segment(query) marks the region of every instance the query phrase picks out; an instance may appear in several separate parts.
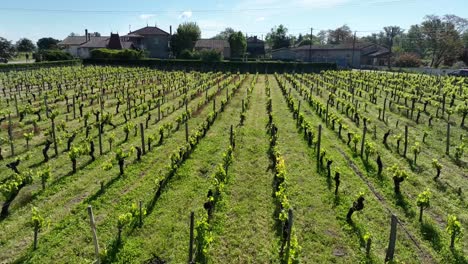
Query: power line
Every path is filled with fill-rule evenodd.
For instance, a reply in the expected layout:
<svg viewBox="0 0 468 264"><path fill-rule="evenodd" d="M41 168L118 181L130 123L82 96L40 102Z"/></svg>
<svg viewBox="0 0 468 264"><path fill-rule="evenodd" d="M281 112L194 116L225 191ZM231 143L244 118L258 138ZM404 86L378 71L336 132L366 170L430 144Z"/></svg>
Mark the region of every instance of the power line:
<svg viewBox="0 0 468 264"><path fill-rule="evenodd" d="M285 6L253 8L231 9L206 9L184 10L97 10L75 9L60 9L38 8L5 7L0 8L0 11L23 12L33 12L66 13L93 13L102 14L106 13L110 14L115 13L180 13L184 12L189 11L193 13L235 13L239 12L260 11L275 10L296 9L300 7L304 8L303 6L299 6ZM333 5L333 7L350 6L376 5L383 4L389 4L401 2L415 1L417 0L387 0L377 1L373 0L365 2L346 3L348 2ZM323 6L325 8L327 7Z"/></svg>

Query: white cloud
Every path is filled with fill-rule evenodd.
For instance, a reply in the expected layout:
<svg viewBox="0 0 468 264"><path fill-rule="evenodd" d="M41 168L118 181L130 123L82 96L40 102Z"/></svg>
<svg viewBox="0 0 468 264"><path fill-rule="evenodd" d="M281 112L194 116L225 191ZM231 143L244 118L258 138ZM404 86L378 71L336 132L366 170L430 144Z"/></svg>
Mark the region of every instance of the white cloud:
<svg viewBox="0 0 468 264"><path fill-rule="evenodd" d="M155 17L155 14L142 14L138 17L142 20L147 20L151 18Z"/></svg>
<svg viewBox="0 0 468 264"><path fill-rule="evenodd" d="M255 19L255 21L260 22L260 21L264 21L265 19L265 17L261 16L263 17L259 17Z"/></svg>
<svg viewBox="0 0 468 264"><path fill-rule="evenodd" d="M179 16L179 19L187 19L192 17L192 11L186 11L182 12Z"/></svg>

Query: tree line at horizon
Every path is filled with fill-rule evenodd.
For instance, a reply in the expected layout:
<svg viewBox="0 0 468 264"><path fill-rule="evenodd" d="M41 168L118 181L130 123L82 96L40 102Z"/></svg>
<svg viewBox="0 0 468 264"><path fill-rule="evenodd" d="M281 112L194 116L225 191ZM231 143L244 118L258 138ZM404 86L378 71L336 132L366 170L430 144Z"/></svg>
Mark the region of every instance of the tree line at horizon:
<svg viewBox="0 0 468 264"><path fill-rule="evenodd" d="M453 15L436 16L428 14L420 24L411 25L408 30L395 25L383 27L382 31L361 37L357 37L350 27L346 25L341 26L335 29L321 30L315 34L288 34L288 28L281 24L272 28L265 39L268 48L275 49L308 45L324 45L351 44L355 42L366 42L381 45L388 48L390 52L389 64L412 67L427 66L436 68L445 67L464 68L468 63L468 19ZM185 22L179 25L175 33L171 36L170 49L174 57L184 59L199 59L204 55L194 50L196 41L201 39L201 30L196 22ZM26 38L19 39L15 44L0 36L0 57L9 59L14 57L20 52L32 52L40 50L58 49L58 44L60 40L49 37L40 38L36 44ZM227 40L231 48L231 57L240 58L246 55L247 42L246 35L241 31L237 31L230 27L227 28L211 38ZM100 32L94 32L93 36L101 36ZM79 36L75 32L68 36Z"/></svg>

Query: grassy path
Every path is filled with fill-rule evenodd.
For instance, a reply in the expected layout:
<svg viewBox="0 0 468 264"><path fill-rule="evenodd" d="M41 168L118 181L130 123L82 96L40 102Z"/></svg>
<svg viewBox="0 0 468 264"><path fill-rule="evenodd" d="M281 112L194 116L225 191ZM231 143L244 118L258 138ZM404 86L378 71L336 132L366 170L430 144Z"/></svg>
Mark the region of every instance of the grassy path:
<svg viewBox="0 0 468 264"><path fill-rule="evenodd" d="M333 132L328 131L321 119L308 111L308 107L303 101L303 106L305 118L315 126L322 124L322 136L321 149L326 150L326 157L333 159L332 170L332 178L335 170L341 172L340 196L335 199L333 195L334 179L327 179L326 170L320 175L322 184L330 189L328 194L315 192L314 195L319 195L324 203L328 203L328 206L334 210L334 216L321 216L337 222L346 233L351 245L362 248L365 246L364 235L368 233L373 236L372 254L371 259L365 259L375 263L383 261L388 243L389 223L390 216L378 199L374 196L367 186L351 167L348 161L342 155L343 151L347 152L348 148L338 140ZM397 241L396 252L397 260L412 263L416 263L420 260L419 251L406 236L400 234ZM357 214L353 215L353 224L347 224L345 217L346 213L359 192L364 192L366 197L365 204L365 209ZM292 117L292 113L288 110L286 102L273 76L271 78L273 83L272 88L273 97L278 96L283 97L281 101L284 106L280 112L288 117L294 125L295 121ZM316 164L313 160L316 158L313 154L308 163L315 169ZM302 140L304 145L307 145L302 133L298 134L296 132L296 137ZM355 249L351 254L357 252ZM279 130L281 134L281 126Z"/></svg>
<svg viewBox="0 0 468 264"><path fill-rule="evenodd" d="M214 234L215 240L211 249L211 258L214 263L273 263L277 258L275 228L275 224L273 216L274 210L272 195L272 187L273 173L269 170L270 164L267 153L269 144L265 128L267 123L266 100L263 76L259 76L257 84L253 91L251 99L251 108L247 111L244 126L239 129L236 141L236 148L234 152L234 160L230 169L231 179L229 184L225 186L226 194L224 200L225 204L216 211L214 219L215 227Z"/></svg>
<svg viewBox="0 0 468 264"><path fill-rule="evenodd" d="M334 217L335 213L330 204L333 199L332 191L327 188L326 178L316 172L315 153L305 142L302 138L302 134L298 134L295 122L279 89L274 78L269 78L272 85L272 95L273 115L275 116L279 134L278 147L285 161L289 181L288 186L289 200L294 211L295 223L299 244L302 248L301 259L304 263L326 263L337 262L356 263L362 255L355 241L345 234L339 224Z"/></svg>
<svg viewBox="0 0 468 264"><path fill-rule="evenodd" d="M211 185L211 176L217 168L217 164L222 161L222 155L229 143L229 129L232 121L238 119L238 110L241 106L241 99L249 82L248 78L225 108L224 112L220 113L217 119L206 135L189 158L177 172L157 202L154 211L145 219L143 227L135 231L127 240L117 256L116 263L142 262L149 259L153 256L157 256L170 263L182 263L188 260L189 230L189 212L194 211L195 215L199 215L204 211L203 204L206 200L206 194Z"/></svg>

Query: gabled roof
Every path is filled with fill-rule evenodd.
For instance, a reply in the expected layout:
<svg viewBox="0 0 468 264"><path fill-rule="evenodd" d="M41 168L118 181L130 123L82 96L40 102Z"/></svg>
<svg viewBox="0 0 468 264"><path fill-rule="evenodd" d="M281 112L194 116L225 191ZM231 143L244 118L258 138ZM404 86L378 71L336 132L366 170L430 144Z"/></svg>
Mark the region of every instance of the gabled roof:
<svg viewBox="0 0 468 264"><path fill-rule="evenodd" d="M58 43L58 45L63 45L78 46L86 42L86 37L84 36L68 36L68 37Z"/></svg>
<svg viewBox="0 0 468 264"><path fill-rule="evenodd" d="M195 45L195 48L204 49L202 48L211 49L220 49L229 48L230 46L228 41L227 40L215 39L201 39L197 41Z"/></svg>
<svg viewBox="0 0 468 264"><path fill-rule="evenodd" d="M131 32L130 31L129 35L162 35L169 36L170 34L161 29L157 27L152 27L148 26Z"/></svg>
<svg viewBox="0 0 468 264"><path fill-rule="evenodd" d="M106 48L109 38L108 36L104 37L91 37L89 41L80 45L80 48Z"/></svg>
<svg viewBox="0 0 468 264"><path fill-rule="evenodd" d="M248 44L249 42L252 43L264 43L264 41L262 40L257 38L257 36L250 36L252 37L248 37L247 40Z"/></svg>

